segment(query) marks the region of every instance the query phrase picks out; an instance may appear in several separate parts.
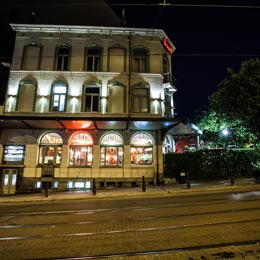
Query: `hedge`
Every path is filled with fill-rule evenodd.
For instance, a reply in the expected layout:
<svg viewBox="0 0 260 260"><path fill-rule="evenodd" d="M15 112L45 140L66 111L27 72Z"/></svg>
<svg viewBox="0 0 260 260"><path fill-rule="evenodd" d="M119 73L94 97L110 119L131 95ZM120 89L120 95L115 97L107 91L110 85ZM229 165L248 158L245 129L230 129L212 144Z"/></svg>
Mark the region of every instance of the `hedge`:
<svg viewBox="0 0 260 260"><path fill-rule="evenodd" d="M200 150L193 152L184 153L180 154L172 153L166 154L165 158L164 177L169 178L178 178L180 172L184 172L189 173L190 180L196 180L203 181L217 179L223 179L233 177L253 177L256 171L259 171L260 153L260 149L242 149L240 150Z"/></svg>

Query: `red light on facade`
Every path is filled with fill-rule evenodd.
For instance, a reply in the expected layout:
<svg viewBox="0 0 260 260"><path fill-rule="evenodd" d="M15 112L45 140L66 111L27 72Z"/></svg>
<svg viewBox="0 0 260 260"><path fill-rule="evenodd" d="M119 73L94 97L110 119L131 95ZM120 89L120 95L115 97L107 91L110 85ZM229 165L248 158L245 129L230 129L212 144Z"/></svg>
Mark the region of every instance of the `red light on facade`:
<svg viewBox="0 0 260 260"><path fill-rule="evenodd" d="M174 53L173 52L173 49L170 45L167 38L165 36L163 39L163 45L170 54Z"/></svg>

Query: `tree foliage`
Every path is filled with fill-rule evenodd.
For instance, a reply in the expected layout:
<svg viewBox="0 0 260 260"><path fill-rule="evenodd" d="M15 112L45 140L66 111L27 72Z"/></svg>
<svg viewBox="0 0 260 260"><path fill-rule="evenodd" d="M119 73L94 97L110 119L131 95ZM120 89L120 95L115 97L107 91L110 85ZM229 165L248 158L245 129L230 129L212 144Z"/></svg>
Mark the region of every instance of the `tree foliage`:
<svg viewBox="0 0 260 260"><path fill-rule="evenodd" d="M226 118L229 122L232 120L238 120L238 124L242 122L243 126L251 131L259 140L260 136L260 61L257 57L257 59L251 59L242 63L240 71L238 73L234 73L231 69L228 69L228 77L221 82L218 87L217 91L214 92L210 98L209 103L209 109L215 111L218 115Z"/></svg>
<svg viewBox="0 0 260 260"><path fill-rule="evenodd" d="M232 142L238 144L257 143L260 139L260 59L251 59L242 63L240 71L237 73L233 72L230 68L227 69L228 75L219 85L217 90L210 96L208 110L201 113L196 122L199 128L203 130L203 134L202 139L207 140L207 142L216 143L231 142L220 134L222 129L229 128L232 132Z"/></svg>

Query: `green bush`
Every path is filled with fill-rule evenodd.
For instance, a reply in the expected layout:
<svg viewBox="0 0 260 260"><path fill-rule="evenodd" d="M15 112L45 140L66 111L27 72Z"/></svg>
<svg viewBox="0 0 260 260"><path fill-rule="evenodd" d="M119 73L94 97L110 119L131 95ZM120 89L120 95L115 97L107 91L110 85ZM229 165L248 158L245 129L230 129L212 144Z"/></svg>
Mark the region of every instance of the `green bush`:
<svg viewBox="0 0 260 260"><path fill-rule="evenodd" d="M200 150L195 152L179 154L171 153L165 155L165 161L164 176L168 178L177 178L181 172L189 173L190 180L205 180L222 179L231 177L253 177L256 170L256 166L259 161L260 157L260 150L250 149L246 150L242 149L240 150Z"/></svg>

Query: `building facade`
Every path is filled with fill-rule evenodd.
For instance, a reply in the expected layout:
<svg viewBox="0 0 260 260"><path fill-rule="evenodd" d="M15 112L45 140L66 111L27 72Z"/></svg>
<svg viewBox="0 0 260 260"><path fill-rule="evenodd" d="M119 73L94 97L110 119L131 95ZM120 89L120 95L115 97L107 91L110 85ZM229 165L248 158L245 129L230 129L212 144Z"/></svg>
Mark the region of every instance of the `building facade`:
<svg viewBox="0 0 260 260"><path fill-rule="evenodd" d="M109 27L22 24L21 24L11 24L12 29L17 33L4 106L0 107L0 161L1 193L8 194L41 190L46 187L57 191L92 188L93 179L98 187L125 187L141 185L143 175L147 184L159 184L163 179L163 153L174 150L174 139L172 134L168 134L179 122L174 117L174 104L173 95L176 90L172 74L171 57L175 47L163 30Z"/></svg>

